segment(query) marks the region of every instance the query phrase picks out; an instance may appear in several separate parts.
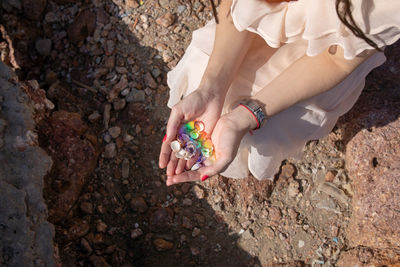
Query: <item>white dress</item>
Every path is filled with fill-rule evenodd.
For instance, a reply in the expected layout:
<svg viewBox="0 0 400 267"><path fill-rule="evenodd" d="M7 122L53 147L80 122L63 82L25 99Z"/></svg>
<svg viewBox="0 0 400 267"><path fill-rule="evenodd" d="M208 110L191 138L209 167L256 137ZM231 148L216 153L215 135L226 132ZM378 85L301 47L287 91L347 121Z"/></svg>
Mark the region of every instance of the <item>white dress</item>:
<svg viewBox="0 0 400 267"><path fill-rule="evenodd" d="M239 100L254 95L300 57L317 55L333 45L340 45L344 50L345 59L351 59L363 51L371 48L365 41L354 36L338 19L335 8L335 0L300 0L291 2L271 3L261 0L232 0L231 13L235 27L240 31L246 30L256 33L265 41L265 45L252 48L243 62L228 92L223 112L227 112L227 107ZM340 116L346 113L355 103L364 87L365 78L370 71L384 63L386 59L383 53L377 52L358 67L343 81L329 91L300 102L268 119L267 123L253 135L247 134L241 142L237 156L222 175L233 178L244 178L251 174L258 179L272 179L285 158L298 155L307 141L324 137L331 131ZM216 24L211 20L206 26L193 32L192 40L183 57L175 68L167 74L170 91L169 107L174 106L183 97L197 89L212 51ZM381 48L393 43L400 38L400 0L353 0L353 16L361 30ZM272 48L279 48L271 57L267 56L271 52ZM301 75L313 75L305 70ZM294 84L297 77L293 77Z"/></svg>

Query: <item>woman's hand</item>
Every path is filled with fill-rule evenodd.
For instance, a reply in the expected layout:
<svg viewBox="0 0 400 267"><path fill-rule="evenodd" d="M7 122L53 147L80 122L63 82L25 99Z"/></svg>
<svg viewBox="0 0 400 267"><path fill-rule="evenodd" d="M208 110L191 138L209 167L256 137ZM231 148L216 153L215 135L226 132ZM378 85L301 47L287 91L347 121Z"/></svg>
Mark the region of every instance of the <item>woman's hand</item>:
<svg viewBox="0 0 400 267"><path fill-rule="evenodd" d="M242 106L238 106L235 110L221 117L217 122L211 136L211 139L214 145L216 156L216 161L205 167L203 167L195 171L188 171L174 175L168 175L167 186L183 182L204 180L211 176L219 173L225 170L235 157L241 141L243 137L250 129L254 129L257 124L252 114Z"/></svg>
<svg viewBox="0 0 400 267"><path fill-rule="evenodd" d="M197 119L203 122L205 126L205 130L208 134L212 132L217 121L220 117L224 101L225 96L221 94L216 85L213 89L213 85L209 86L202 85L200 88L190 94L173 107L168 122L166 136L163 141L160 154L159 163L159 167L163 168L167 167L167 175L181 174L185 167L191 168L195 161L196 160L187 161L175 157L175 153L172 153L170 146L171 142L176 139L177 132L183 123L196 119Z"/></svg>

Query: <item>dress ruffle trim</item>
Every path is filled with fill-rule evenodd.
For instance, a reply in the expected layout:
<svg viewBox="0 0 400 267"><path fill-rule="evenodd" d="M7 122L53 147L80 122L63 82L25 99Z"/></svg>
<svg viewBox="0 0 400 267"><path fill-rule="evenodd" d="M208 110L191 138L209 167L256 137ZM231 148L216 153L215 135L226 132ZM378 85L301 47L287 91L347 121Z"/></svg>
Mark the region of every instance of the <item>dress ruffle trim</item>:
<svg viewBox="0 0 400 267"><path fill-rule="evenodd" d="M348 29L342 23L337 16L335 6L335 0L301 0L289 2L269 3L263 0L232 0L231 13L235 27L240 31L247 30L258 34L272 47L276 48L285 43L291 43L301 39L308 40L307 55L314 57L334 44L343 47L345 59L352 59L365 50L374 49L363 40L357 37ZM366 35L380 47L391 45L400 38L400 17L398 13L400 9L400 0L373 0L369 1L359 0L353 0L353 16L357 24Z"/></svg>

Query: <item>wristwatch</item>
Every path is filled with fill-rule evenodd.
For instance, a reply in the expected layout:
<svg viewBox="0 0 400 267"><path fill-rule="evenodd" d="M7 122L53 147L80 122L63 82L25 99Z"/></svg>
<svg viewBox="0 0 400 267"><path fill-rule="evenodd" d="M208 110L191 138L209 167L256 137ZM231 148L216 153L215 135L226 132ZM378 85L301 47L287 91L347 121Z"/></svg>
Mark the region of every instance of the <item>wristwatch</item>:
<svg viewBox="0 0 400 267"><path fill-rule="evenodd" d="M266 116L263 111L261 107L257 101L256 100L248 99L247 100L243 100L239 102L239 105L241 105L248 109L249 111L253 113L254 116L257 121L257 126L254 130L258 129L265 124L266 120Z"/></svg>

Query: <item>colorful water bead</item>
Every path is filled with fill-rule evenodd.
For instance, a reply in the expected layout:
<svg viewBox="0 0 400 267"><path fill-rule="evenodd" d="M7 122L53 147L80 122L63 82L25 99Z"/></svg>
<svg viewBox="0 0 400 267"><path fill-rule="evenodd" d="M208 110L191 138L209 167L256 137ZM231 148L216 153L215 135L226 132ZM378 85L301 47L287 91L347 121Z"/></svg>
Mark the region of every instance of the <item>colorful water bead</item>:
<svg viewBox="0 0 400 267"><path fill-rule="evenodd" d="M200 121L196 120L197 121L191 121L183 125L179 130L178 135L178 139L172 142L171 143L171 149L177 154L175 154L177 158L183 158L187 160L193 157L197 154L198 158L195 165L197 169L201 165L204 160L209 159L215 160L214 149L212 142L210 138L204 130L205 128L204 123Z"/></svg>

